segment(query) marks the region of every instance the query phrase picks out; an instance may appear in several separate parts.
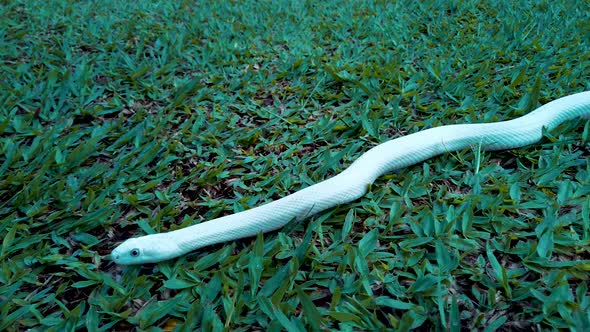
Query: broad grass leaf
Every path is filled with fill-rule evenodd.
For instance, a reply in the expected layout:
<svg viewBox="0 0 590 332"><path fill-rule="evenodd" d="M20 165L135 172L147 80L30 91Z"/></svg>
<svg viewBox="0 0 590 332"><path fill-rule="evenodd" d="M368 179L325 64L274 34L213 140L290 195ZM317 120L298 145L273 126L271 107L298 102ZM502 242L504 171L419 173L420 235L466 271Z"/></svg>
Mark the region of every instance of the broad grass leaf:
<svg viewBox="0 0 590 332"><path fill-rule="evenodd" d="M142 310L137 313L137 315L129 319L129 321L139 325L143 329L153 325L154 324L163 317L170 315L175 311L176 306L180 303L184 303L188 300L186 295L179 295L175 297L167 300L160 301L150 302L143 306Z"/></svg>
<svg viewBox="0 0 590 332"><path fill-rule="evenodd" d="M4 161L0 167L0 174L6 174L6 172L12 163L16 153L17 153L17 147L11 140L7 140L4 142L3 151L5 160Z"/></svg>
<svg viewBox="0 0 590 332"><path fill-rule="evenodd" d="M421 247L433 241L435 239L432 237L416 237L418 238L409 239L401 241L399 244L400 247L405 248Z"/></svg>
<svg viewBox="0 0 590 332"><path fill-rule="evenodd" d="M520 183L516 182L511 185L510 184L510 188L509 193L512 200L517 204L521 202L521 196L522 198L521 189Z"/></svg>
<svg viewBox="0 0 590 332"><path fill-rule="evenodd" d="M203 315L201 321L201 325L204 331L223 331L224 324L219 317L214 308L212 304L208 304L204 306Z"/></svg>
<svg viewBox="0 0 590 332"><path fill-rule="evenodd" d="M486 246L486 253L491 266L494 272L494 275L500 284L504 289L508 298L512 298L512 291L509 282L506 270L503 266L502 267L492 251L489 241Z"/></svg>
<svg viewBox="0 0 590 332"><path fill-rule="evenodd" d="M495 278L498 280L502 281L503 275L503 269L499 262L493 253L489 241L486 246L486 252L488 259L489 262L493 269Z"/></svg>
<svg viewBox="0 0 590 332"><path fill-rule="evenodd" d="M549 209L545 212L545 216L542 222L538 224L535 228L535 232L539 240L537 246L536 251L539 256L545 258L549 258L553 252L554 244L554 229L556 221L555 213L553 209Z"/></svg>
<svg viewBox="0 0 590 332"><path fill-rule="evenodd" d="M380 296L375 299L375 303L378 305L382 306L386 306L394 309L403 310L410 310L416 307L416 305L412 303L404 302L383 296Z"/></svg>
<svg viewBox="0 0 590 332"><path fill-rule="evenodd" d="M499 330L504 324L508 320L508 316L502 316L498 318L494 318L491 322L487 322L488 325L487 325L483 331L486 332L493 332Z"/></svg>
<svg viewBox="0 0 590 332"><path fill-rule="evenodd" d="M358 315L348 312L332 311L329 312L330 317L331 317L336 320L342 322L353 322L358 323L362 320L361 319Z"/></svg>
<svg viewBox="0 0 590 332"><path fill-rule="evenodd" d="M379 234L377 230L376 229L372 229L372 230L365 234L358 244L359 251L364 259L365 258L375 249L375 248L378 242L378 238Z"/></svg>
<svg viewBox="0 0 590 332"><path fill-rule="evenodd" d="M430 289L437 284L437 277L436 277L432 275L425 275L423 276L419 276L413 284L408 288L408 292L415 293L421 293L426 291Z"/></svg>
<svg viewBox="0 0 590 332"><path fill-rule="evenodd" d="M320 313L317 308L309 297L301 288L297 285L296 290L303 310L304 316L313 331L320 331L320 324L322 320L322 317Z"/></svg>
<svg viewBox="0 0 590 332"><path fill-rule="evenodd" d="M281 267L270 279L266 280L264 284L258 293L258 296L270 297L281 285L289 280L289 275L293 268L293 261L291 260L286 264Z"/></svg>
<svg viewBox="0 0 590 332"><path fill-rule="evenodd" d="M543 233L539 239L536 250L540 257L542 257L549 258L551 255L553 251L554 245L554 237L553 232L552 233L551 231Z"/></svg>
<svg viewBox="0 0 590 332"><path fill-rule="evenodd" d="M349 235L352 229L353 223L355 218L355 214L354 209L349 209L345 218L345 220L343 226L342 225L341 240L344 242Z"/></svg>
<svg viewBox="0 0 590 332"><path fill-rule="evenodd" d="M251 293L253 297L258 290L258 284L259 286L261 276L264 268L263 265L264 243L264 239L262 233L258 233L254 246L253 250L250 254L250 258L248 264L248 272L250 277L251 289Z"/></svg>
<svg viewBox="0 0 590 332"><path fill-rule="evenodd" d="M441 274L442 273L446 273L453 270L458 266L459 262L457 258L448 247L446 247L440 239L437 239L435 243L435 250L438 264L439 264Z"/></svg>
<svg viewBox="0 0 590 332"><path fill-rule="evenodd" d="M6 235L4 237L2 244L2 249L1 256L4 257L8 254L10 248L15 238L16 231L18 227L15 224L14 226L10 228Z"/></svg>
<svg viewBox="0 0 590 332"><path fill-rule="evenodd" d="M70 287L77 288L83 288L88 287L94 285L98 283L98 281L92 280L88 280L84 281L79 281L74 283L70 285Z"/></svg>

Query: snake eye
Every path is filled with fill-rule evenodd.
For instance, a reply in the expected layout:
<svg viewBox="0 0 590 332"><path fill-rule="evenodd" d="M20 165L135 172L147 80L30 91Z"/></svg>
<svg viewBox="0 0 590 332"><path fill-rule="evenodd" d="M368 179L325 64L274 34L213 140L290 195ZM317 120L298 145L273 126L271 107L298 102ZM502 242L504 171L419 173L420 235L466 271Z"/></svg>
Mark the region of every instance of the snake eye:
<svg viewBox="0 0 590 332"><path fill-rule="evenodd" d="M138 257L140 253L139 249L132 249L130 253L132 257Z"/></svg>

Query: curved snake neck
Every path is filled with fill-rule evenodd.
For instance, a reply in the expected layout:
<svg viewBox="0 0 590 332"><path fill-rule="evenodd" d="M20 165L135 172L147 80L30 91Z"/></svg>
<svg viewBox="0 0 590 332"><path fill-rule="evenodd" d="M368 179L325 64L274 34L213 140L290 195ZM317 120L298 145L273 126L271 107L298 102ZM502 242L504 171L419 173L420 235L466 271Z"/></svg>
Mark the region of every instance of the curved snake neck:
<svg viewBox="0 0 590 332"><path fill-rule="evenodd" d="M128 239L112 251L111 258L118 264L138 264L158 262L180 256L196 249L213 244L253 236L260 232L267 232L278 229L293 219L303 219L326 209L358 199L366 193L369 184L373 183L378 177L393 170L411 165L443 153L459 150L474 145L479 145L484 150L495 150L516 148L538 142L542 137L544 128L551 130L563 122L578 117L590 118L590 90L560 98L544 105L530 113L512 120L482 124L468 124L450 125L432 128L385 142L367 151L340 174L275 201L241 212L208 221L179 230Z"/></svg>

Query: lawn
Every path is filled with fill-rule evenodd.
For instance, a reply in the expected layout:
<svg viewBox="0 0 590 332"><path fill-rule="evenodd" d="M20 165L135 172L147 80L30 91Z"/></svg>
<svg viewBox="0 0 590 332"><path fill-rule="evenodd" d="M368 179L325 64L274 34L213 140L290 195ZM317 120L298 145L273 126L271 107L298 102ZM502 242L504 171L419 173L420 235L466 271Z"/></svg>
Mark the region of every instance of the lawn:
<svg viewBox="0 0 590 332"><path fill-rule="evenodd" d="M65 1L15 0L0 5L0 331L212 330L216 331L395 330L584 330L590 326L590 120L569 121L546 133L540 143L507 151L485 152L476 147L448 153L379 178L364 197L264 235L206 247L167 262L129 267L114 265L107 256L116 245L130 237L177 229L272 201L339 173L372 146L409 133L446 124L491 122L516 118L556 98L590 89L590 3L586 1L462 1L251 1Z"/></svg>

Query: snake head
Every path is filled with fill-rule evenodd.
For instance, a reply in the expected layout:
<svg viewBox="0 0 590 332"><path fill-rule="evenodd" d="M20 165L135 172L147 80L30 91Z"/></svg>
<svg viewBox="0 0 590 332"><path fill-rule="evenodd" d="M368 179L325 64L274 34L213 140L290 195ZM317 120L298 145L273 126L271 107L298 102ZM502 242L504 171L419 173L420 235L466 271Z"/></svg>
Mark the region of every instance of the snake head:
<svg viewBox="0 0 590 332"><path fill-rule="evenodd" d="M123 265L132 265L150 263L154 263L169 259L178 256L179 249L175 243L169 239L169 237L164 234L154 234L136 238L132 238L125 241L115 248L111 253L111 258L115 263Z"/></svg>

